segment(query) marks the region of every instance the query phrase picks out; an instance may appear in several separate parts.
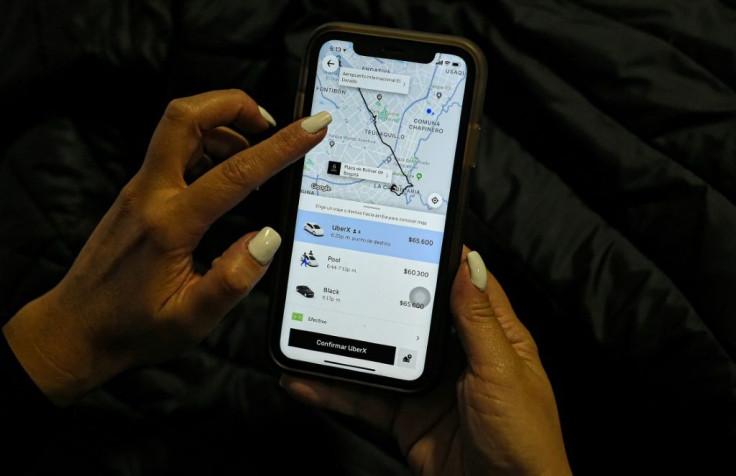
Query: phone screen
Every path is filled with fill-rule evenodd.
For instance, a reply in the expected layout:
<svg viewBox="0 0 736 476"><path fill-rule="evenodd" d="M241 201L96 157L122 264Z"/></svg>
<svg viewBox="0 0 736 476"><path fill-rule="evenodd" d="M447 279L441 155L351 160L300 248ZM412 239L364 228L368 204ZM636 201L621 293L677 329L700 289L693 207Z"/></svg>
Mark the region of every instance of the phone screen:
<svg viewBox="0 0 736 476"><path fill-rule="evenodd" d="M305 156L294 238L292 245L280 338L280 352L291 359L408 381L418 379L424 370L449 202L468 71L465 59L439 50L429 62L415 62L357 54L351 41L336 39L323 42L316 57L314 87L306 96L313 114L326 110L334 117L325 139Z"/></svg>

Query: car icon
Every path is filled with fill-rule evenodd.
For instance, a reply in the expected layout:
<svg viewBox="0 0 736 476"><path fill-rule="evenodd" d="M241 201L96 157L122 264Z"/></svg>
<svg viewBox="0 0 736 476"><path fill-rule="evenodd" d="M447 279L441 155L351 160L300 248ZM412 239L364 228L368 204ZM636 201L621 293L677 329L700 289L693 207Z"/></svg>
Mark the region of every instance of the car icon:
<svg viewBox="0 0 736 476"><path fill-rule="evenodd" d="M319 263L314 255L311 250L308 254L305 251L300 258L301 264L301 266L318 267Z"/></svg>
<svg viewBox="0 0 736 476"><path fill-rule="evenodd" d="M317 224L313 222L306 222L304 226L304 229L311 234L315 236L324 236L324 230Z"/></svg>
<svg viewBox="0 0 736 476"><path fill-rule="evenodd" d="M311 267L318 267L319 265L318 261L315 256L310 254L311 255L307 255L307 264Z"/></svg>
<svg viewBox="0 0 736 476"><path fill-rule="evenodd" d="M297 292L308 298L312 298L314 297L314 293L308 286L304 285L298 285L296 288Z"/></svg>

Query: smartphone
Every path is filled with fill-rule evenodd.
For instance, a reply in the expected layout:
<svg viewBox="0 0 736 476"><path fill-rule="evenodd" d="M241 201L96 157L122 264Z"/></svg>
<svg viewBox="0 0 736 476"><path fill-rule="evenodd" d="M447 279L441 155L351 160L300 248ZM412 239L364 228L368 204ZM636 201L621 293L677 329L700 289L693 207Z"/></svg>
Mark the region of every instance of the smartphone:
<svg viewBox="0 0 736 476"><path fill-rule="evenodd" d="M324 140L287 171L285 219L282 228L283 243L275 267L275 282L271 299L270 352L276 363L286 370L351 381L403 392L418 392L434 384L443 362L443 345L449 332L449 291L462 254L461 221L466 202L468 176L474 160L485 88L487 66L482 50L465 38L344 23L329 23L312 32L304 55L295 112L297 118L328 110L333 119Z"/></svg>

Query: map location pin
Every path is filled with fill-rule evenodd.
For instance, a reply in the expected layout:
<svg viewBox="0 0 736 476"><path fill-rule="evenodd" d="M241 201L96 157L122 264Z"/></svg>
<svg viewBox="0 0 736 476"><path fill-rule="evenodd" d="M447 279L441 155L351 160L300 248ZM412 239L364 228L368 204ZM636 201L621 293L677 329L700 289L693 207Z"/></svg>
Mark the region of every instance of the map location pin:
<svg viewBox="0 0 736 476"><path fill-rule="evenodd" d="M439 100L442 96L442 93L441 92L437 92L436 96Z"/></svg>
<svg viewBox="0 0 736 476"><path fill-rule="evenodd" d="M382 98L382 94L377 94L377 96L376 96L378 101L380 101Z"/></svg>
<svg viewBox="0 0 736 476"><path fill-rule="evenodd" d="M329 143L330 147L334 147L335 143L335 141L334 140L330 140Z"/></svg>

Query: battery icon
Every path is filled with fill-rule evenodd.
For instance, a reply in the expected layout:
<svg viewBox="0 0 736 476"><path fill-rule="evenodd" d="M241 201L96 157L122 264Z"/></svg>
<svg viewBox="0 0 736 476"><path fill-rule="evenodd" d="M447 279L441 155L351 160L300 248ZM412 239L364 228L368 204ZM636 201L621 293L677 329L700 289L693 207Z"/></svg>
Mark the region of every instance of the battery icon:
<svg viewBox="0 0 736 476"><path fill-rule="evenodd" d="M459 63L458 62L454 62L453 61L452 66L457 67L459 66Z"/></svg>

